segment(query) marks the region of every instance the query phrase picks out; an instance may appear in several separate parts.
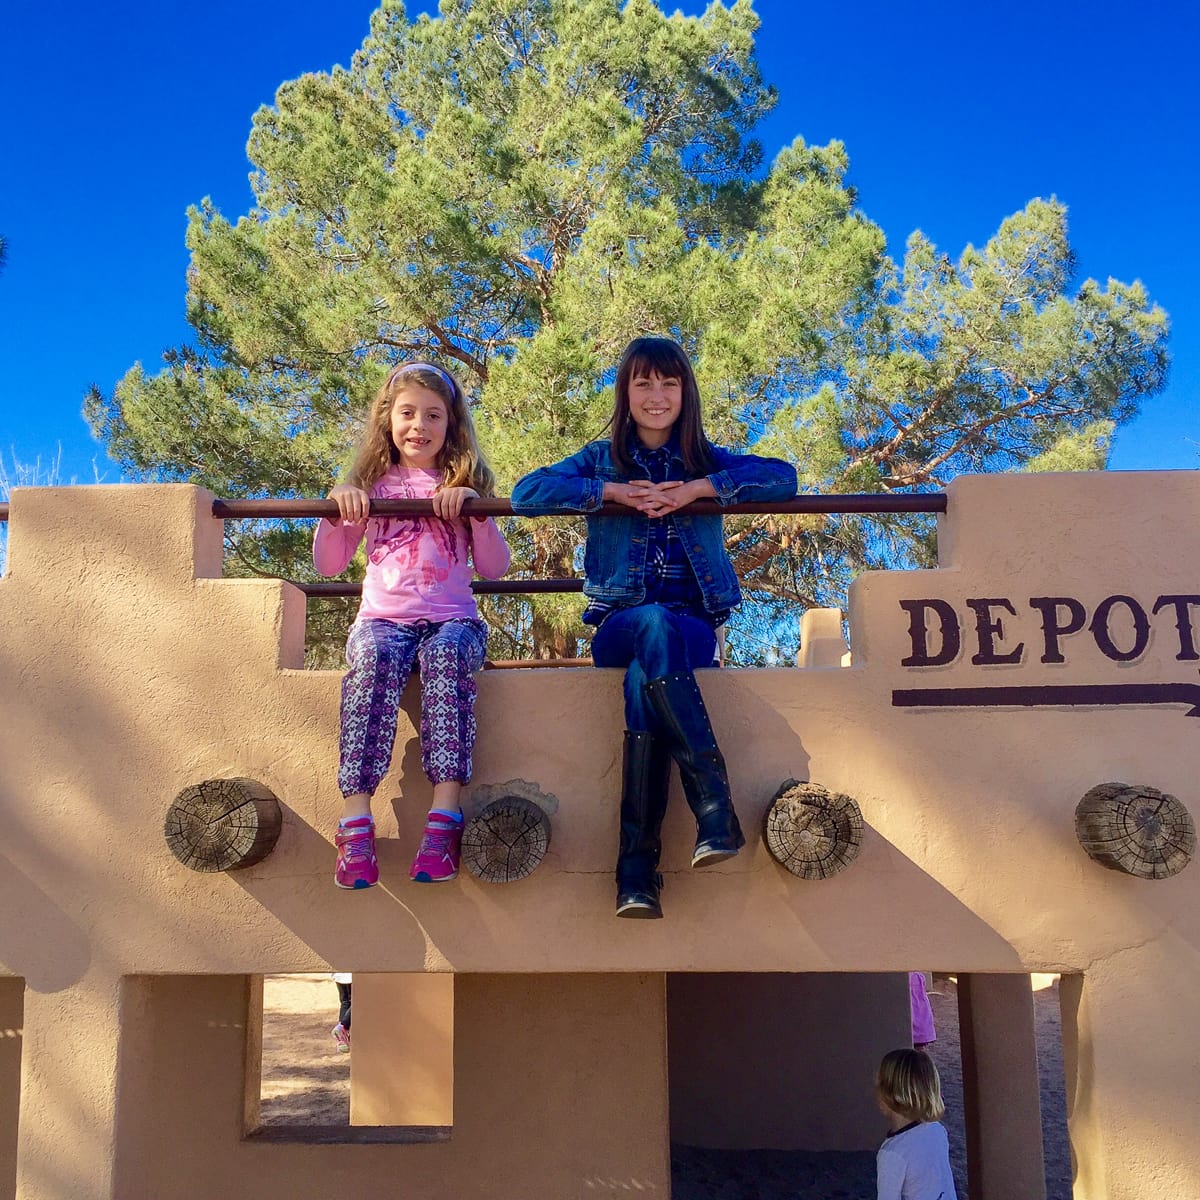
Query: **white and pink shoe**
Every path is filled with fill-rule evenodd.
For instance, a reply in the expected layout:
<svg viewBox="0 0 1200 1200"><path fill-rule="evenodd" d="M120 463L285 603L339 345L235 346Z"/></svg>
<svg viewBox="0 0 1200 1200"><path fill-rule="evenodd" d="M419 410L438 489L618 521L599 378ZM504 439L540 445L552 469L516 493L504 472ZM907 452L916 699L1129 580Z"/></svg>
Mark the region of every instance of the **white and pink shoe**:
<svg viewBox="0 0 1200 1200"><path fill-rule="evenodd" d="M458 875L463 827L463 817L437 810L429 814L420 847L410 869L410 877L413 881L425 883L442 882L454 879Z"/></svg>
<svg viewBox="0 0 1200 1200"><path fill-rule="evenodd" d="M351 890L364 889L378 884L379 874L375 847L374 824L370 817L360 817L339 824L335 839L338 852L335 870L335 884L340 888Z"/></svg>

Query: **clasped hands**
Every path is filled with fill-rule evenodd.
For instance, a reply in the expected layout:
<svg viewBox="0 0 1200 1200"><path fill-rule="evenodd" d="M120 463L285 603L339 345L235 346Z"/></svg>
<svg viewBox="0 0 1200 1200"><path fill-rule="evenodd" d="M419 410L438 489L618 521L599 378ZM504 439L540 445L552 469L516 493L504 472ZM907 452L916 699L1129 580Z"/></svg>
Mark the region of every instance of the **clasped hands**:
<svg viewBox="0 0 1200 1200"><path fill-rule="evenodd" d="M369 514L370 497L366 491L351 484L338 484L326 496L338 505L339 517L338 522L359 523L365 521ZM440 489L430 497L435 515L445 519L457 518L461 515L464 502L470 498L479 498L479 493L473 488L460 486ZM478 521L484 521L487 517L474 517Z"/></svg>
<svg viewBox="0 0 1200 1200"><path fill-rule="evenodd" d="M687 481L669 481L654 483L648 480L636 480L629 483L605 482L603 492L603 500L616 502L632 508L651 518L664 516L699 499L714 497L716 493L708 477L703 477Z"/></svg>

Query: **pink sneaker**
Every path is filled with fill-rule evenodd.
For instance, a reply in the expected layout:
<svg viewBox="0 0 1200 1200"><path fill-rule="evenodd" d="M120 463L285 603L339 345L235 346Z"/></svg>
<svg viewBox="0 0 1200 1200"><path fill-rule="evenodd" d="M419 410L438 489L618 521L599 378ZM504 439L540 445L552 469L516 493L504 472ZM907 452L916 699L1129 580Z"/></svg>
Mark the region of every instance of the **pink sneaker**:
<svg viewBox="0 0 1200 1200"><path fill-rule="evenodd" d="M334 840L338 850L335 870L335 884L340 888L354 890L367 888L377 884L379 876L375 847L374 824L370 817L362 817L340 824Z"/></svg>
<svg viewBox="0 0 1200 1200"><path fill-rule="evenodd" d="M458 873L463 826L463 820L438 812L432 812L428 817L421 844L410 870L411 880L424 883L448 881L454 879Z"/></svg>
<svg viewBox="0 0 1200 1200"><path fill-rule="evenodd" d="M351 1041L350 1032L340 1022L332 1028L331 1033L336 1045L336 1051L339 1053L348 1053L351 1049Z"/></svg>

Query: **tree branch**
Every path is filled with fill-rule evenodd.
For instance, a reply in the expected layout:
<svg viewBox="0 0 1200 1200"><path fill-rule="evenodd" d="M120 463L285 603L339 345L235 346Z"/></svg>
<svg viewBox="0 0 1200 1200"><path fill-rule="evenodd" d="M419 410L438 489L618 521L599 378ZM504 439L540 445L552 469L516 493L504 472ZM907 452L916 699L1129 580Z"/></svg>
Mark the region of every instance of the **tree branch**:
<svg viewBox="0 0 1200 1200"><path fill-rule="evenodd" d="M446 356L462 363L475 373L482 383L486 384L488 377L488 367L481 359L458 346L451 338L448 333L430 313L424 311L422 318L425 325L438 340L442 351Z"/></svg>

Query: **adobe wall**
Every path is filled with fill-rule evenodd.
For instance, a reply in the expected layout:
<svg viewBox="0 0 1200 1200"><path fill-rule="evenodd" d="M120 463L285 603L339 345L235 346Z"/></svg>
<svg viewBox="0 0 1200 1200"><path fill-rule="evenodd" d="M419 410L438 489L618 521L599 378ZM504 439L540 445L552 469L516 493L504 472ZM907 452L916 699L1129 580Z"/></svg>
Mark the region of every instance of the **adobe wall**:
<svg viewBox="0 0 1200 1200"><path fill-rule="evenodd" d="M455 1128L452 1141L412 1145L371 1144L311 1145L244 1139L241 1119L244 1073L242 1028L249 999L245 977L135 977L126 981L127 1002L137 1007L121 1081L123 1101L112 1187L113 1197L196 1200L224 1197L272 1197L321 1200L365 1190L382 1197L426 1196L442 1198L561 1197L630 1190L665 1197L669 1186L666 1142L657 1135L666 1122L661 979L630 973L596 982L595 977L463 975L455 980ZM42 1191L35 1180L29 1195L99 1195L97 1190Z"/></svg>
<svg viewBox="0 0 1200 1200"><path fill-rule="evenodd" d="M11 1195L16 1171L17 1138L22 1050L23 1008L24 980L12 977L0 978L0 1195Z"/></svg>
<svg viewBox="0 0 1200 1200"><path fill-rule="evenodd" d="M857 798L868 826L860 858L839 877L803 883L779 868L754 837L738 860L704 872L688 871L689 821L676 795L664 829L665 921L614 921L612 865L620 743L619 674L586 670L485 673L480 682L476 785L531 779L552 797L553 840L547 860L528 880L501 888L466 877L444 888L410 886L406 870L430 791L420 776L410 690L393 771L379 798L383 886L361 895L332 888L338 673L300 671L304 597L272 581L220 580L221 534L205 492L184 486L17 490L12 499L8 572L0 592L0 973L25 979L18 1197L121 1195L129 1145L151 1145L112 1081L157 1106L162 1089L139 1071L125 1013L148 1001L134 978L176 975L228 977L337 968L377 972L450 971L463 978L603 975L602 996L664 972L901 972L914 966L967 973L1064 971L1077 1197L1148 1200L1200 1193L1200 1164L1191 1135L1200 1122L1200 1041L1191 1012L1200 987L1200 867L1151 883L1102 869L1085 856L1073 836L1073 808L1088 787L1112 779L1160 787L1198 812L1199 728L1177 696L1135 689L1196 683L1197 660L1188 634L1200 588L1200 478L1193 473L963 478L951 485L937 572L871 574L855 583L850 603L853 666L707 673L702 680L747 830L756 829L781 779L809 778ZM284 829L273 855L246 871L211 876L184 870L161 840L163 810L187 784L242 775L267 785L284 805ZM294 1155L316 1193L349 1151L247 1146L237 1161ZM556 1197L586 1193L582 1164L556 1163ZM212 983L223 1020L233 1021L243 985ZM470 1195L470 1173L443 1177L448 1194ZM1047 638L1046 622L1067 628L1082 607L1082 629ZM175 1006L168 979L149 988ZM992 692L1075 687L1093 692Z"/></svg>

